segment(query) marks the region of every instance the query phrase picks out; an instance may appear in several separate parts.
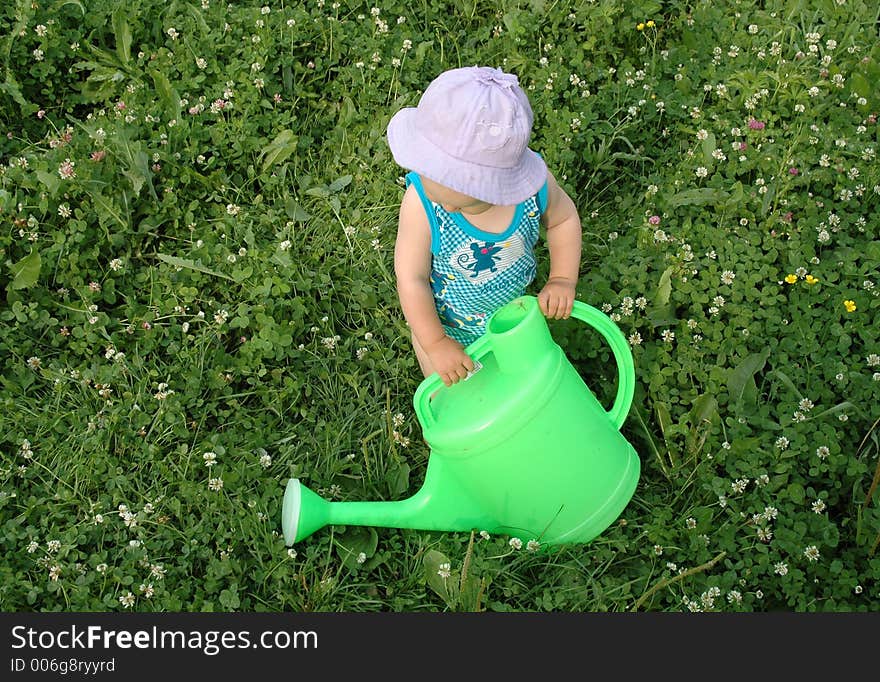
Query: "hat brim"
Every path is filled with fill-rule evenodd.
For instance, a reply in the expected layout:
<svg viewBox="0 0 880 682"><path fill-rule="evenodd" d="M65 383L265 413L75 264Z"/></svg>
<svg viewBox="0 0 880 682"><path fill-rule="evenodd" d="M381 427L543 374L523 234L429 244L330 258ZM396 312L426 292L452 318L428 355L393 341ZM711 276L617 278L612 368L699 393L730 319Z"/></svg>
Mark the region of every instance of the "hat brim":
<svg viewBox="0 0 880 682"><path fill-rule="evenodd" d="M509 168L500 168L463 161L449 154L422 135L415 126L416 107L409 107L399 110L391 119L387 127L387 139L394 161L402 167L413 171L449 188L488 203L498 205L512 205L520 203L538 192L547 180L547 167L541 156L530 149L526 149L517 165Z"/></svg>

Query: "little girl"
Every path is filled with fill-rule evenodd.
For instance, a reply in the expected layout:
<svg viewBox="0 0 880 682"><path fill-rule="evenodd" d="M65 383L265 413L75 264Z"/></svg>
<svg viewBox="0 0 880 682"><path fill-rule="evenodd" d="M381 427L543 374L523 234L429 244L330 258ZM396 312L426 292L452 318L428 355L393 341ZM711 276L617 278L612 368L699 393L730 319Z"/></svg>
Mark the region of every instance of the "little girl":
<svg viewBox="0 0 880 682"><path fill-rule="evenodd" d="M572 310L579 273L581 248L581 224L574 202L558 184L540 156L528 147L533 121L532 108L515 75L490 67L467 67L445 71L429 84L416 107L403 108L388 123L387 138L394 160L409 172L406 176L406 189L401 203L395 253L397 289L402 311L412 332L412 343L424 377L437 372L447 387L466 377L475 365L464 349L484 333L487 321L498 308L524 293L536 275L535 245L543 225L550 258L549 278L537 297L541 311L547 318L568 318Z"/></svg>

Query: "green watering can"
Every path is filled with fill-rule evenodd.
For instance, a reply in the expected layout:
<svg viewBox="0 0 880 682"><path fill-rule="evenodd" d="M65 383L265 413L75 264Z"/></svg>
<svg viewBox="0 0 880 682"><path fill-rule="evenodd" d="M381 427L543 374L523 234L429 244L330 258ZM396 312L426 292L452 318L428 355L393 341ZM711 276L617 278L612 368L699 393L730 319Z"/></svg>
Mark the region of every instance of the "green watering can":
<svg viewBox="0 0 880 682"><path fill-rule="evenodd" d="M576 300L571 315L596 329L610 345L618 368L618 390L612 409L606 411L554 341L534 296L521 296L496 311L488 321L486 333L465 350L479 366L468 378L447 388L437 374L427 377L419 386L413 398L416 414L431 450L423 485L413 496L400 501L328 502L295 479L288 479L282 506L282 527L285 544L292 545L328 525L350 525L446 531L486 531L547 545L586 543L598 536L618 517L633 496L640 474L639 455L619 431L632 404L635 376L631 352L622 331L602 312Z"/></svg>

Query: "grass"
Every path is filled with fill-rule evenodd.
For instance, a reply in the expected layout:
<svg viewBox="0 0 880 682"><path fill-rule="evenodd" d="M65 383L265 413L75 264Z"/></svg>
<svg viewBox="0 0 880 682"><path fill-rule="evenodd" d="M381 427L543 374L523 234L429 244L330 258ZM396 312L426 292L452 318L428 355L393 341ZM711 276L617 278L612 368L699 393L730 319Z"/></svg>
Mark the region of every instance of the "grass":
<svg viewBox="0 0 880 682"><path fill-rule="evenodd" d="M880 342L877 330L880 204L876 80L880 75L876 9L865 2L451 2L293 5L262 10L260 3L145 2L133 9L113 0L41 6L22 1L0 11L0 123L0 289L0 553L0 608L7 611L680 611L873 611L878 607ZM579 298L609 314L630 341L637 374L636 398L622 432L640 454L643 476L623 515L591 543L532 552L502 536L379 528L329 527L289 549L280 536L281 497L289 476L333 500L401 499L419 490L430 455L411 403L421 377L395 297L392 257L403 170L394 165L383 134L391 113L416 103L422 90L443 68L488 63L517 73L536 111L532 148L539 150L578 206L585 235ZM604 406L613 399L616 377L607 347L575 323L558 322L550 330ZM541 251L537 286L548 269Z"/></svg>

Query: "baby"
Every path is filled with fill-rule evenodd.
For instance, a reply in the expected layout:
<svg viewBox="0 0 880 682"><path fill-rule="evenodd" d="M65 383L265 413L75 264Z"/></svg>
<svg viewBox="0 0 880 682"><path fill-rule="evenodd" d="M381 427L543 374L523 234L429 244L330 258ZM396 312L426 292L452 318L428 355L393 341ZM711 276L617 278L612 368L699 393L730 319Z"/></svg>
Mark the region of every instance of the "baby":
<svg viewBox="0 0 880 682"><path fill-rule="evenodd" d="M429 84L417 106L400 109L388 123L387 138L394 160L407 170L405 192L401 201L395 252L395 270L400 306L412 333L412 343L424 377L437 373L447 387L466 377L475 365L464 349L484 333L487 321L497 309L524 293L536 276L535 243L543 226L550 259L550 275L537 297L541 311L548 318L567 319L573 307L581 257L581 225L576 206L549 171L540 155L528 148L533 122L532 108L515 75L490 67L472 67L446 70Z"/></svg>

